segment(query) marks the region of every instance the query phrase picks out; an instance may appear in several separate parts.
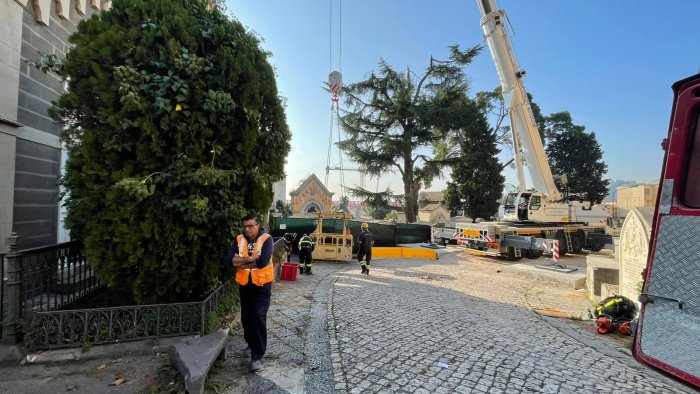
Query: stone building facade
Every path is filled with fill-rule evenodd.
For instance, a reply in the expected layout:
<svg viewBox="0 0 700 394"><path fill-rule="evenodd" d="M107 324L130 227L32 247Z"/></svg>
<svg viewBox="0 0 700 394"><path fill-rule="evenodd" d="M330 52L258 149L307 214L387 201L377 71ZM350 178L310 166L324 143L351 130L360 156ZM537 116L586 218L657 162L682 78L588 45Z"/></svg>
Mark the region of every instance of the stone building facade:
<svg viewBox="0 0 700 394"><path fill-rule="evenodd" d="M61 229L58 182L64 157L59 137L62 128L49 117L48 112L51 102L57 100L64 88L63 82L56 75L43 73L34 66L42 54L54 54L62 58L69 49L68 38L76 29L78 23L95 13L111 7L111 1L97 0L0 0L0 84L3 90L0 96L0 251L7 251L4 240L14 231L22 237L21 248L37 247L57 242Z"/></svg>
<svg viewBox="0 0 700 394"><path fill-rule="evenodd" d="M315 174L311 174L296 190L290 192L291 202L291 206L293 214L302 216L312 212L331 212L333 207L332 197L333 195L321 182Z"/></svg>
<svg viewBox="0 0 700 394"><path fill-rule="evenodd" d="M618 187L616 193L616 203L617 215L622 217L626 215L635 208L642 207L655 207L658 190L658 184L641 184L627 187Z"/></svg>
<svg viewBox="0 0 700 394"><path fill-rule="evenodd" d="M451 216L449 211L444 205L440 204L429 204L419 209L418 218L419 222L428 223L432 225L439 223L446 224L444 223L449 223Z"/></svg>

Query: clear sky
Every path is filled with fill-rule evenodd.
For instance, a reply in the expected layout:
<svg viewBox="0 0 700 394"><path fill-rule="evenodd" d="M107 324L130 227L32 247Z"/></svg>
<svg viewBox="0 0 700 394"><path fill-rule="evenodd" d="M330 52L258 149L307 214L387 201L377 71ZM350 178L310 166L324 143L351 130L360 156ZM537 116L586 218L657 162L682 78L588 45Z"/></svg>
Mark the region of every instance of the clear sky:
<svg viewBox="0 0 700 394"><path fill-rule="evenodd" d="M699 34L696 21L700 11L700 1L688 0L591 1L501 0L497 4L508 13L514 31L513 46L520 66L528 71L524 84L544 114L569 110L575 122L594 132L604 152L604 160L608 165L607 178L657 183L663 156L659 143L667 133L672 101L671 84L700 70ZM465 48L482 43L479 9L475 0L226 0L230 12L263 39L263 48L274 54L270 59L276 70L278 90L286 99L287 120L293 134L291 151L286 166L288 193L313 172L324 182L330 128L330 95L323 90L330 69L342 71L345 84L359 81L376 68L380 57L399 69L425 70L431 56L446 59L449 45L458 44ZM466 70L472 82L471 95L498 87L499 81L489 52L487 48ZM403 189L399 176L388 174L378 179L367 179L368 189L389 187L400 194ZM340 196L340 173L331 171L328 188ZM358 173L345 172L345 186L356 186L359 182ZM447 179L436 179L430 190L443 190ZM333 147L331 165L339 164L338 151ZM507 182L515 183L514 171L506 170ZM333 142L338 141L337 128L333 128Z"/></svg>

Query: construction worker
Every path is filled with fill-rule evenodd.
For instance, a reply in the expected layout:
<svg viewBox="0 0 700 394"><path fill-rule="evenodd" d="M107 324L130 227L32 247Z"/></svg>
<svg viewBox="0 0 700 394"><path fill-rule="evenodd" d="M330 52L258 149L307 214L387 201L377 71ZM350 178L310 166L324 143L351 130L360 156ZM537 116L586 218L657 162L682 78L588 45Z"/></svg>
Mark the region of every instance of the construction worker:
<svg viewBox="0 0 700 394"><path fill-rule="evenodd" d="M362 223L361 228L361 232L358 237L357 244L358 242L358 260L360 263L362 270L362 274L369 275L369 271L371 259L372 247L374 243L374 238L372 233L368 229L369 226L368 223Z"/></svg>
<svg viewBox="0 0 700 394"><path fill-rule="evenodd" d="M285 233L283 237L283 242L285 251L287 256L286 257L286 261L287 263L291 262L291 257L293 249L293 242L296 237L296 233Z"/></svg>
<svg viewBox="0 0 700 394"><path fill-rule="evenodd" d="M305 233L301 238L298 245L299 251L299 269L300 274L305 274L309 275L313 273L311 271L313 258L312 257L312 253L315 247L313 240Z"/></svg>
<svg viewBox="0 0 700 394"><path fill-rule="evenodd" d="M249 214L242 219L243 233L237 236L227 255L226 259L236 268L235 282L239 284L239 292L241 312L241 322L243 329L244 339L251 351L251 361L250 370L256 372L262 368L262 359L266 351L267 341L267 329L266 320L271 298L271 291L274 272L271 260L274 246L272 238L264 229L260 228L257 215Z"/></svg>

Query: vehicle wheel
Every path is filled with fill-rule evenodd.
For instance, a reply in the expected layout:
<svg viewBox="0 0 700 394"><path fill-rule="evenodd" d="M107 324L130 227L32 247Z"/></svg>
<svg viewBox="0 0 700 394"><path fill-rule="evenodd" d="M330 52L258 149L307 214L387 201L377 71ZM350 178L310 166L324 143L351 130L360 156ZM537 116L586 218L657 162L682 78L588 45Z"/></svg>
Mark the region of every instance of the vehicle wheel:
<svg viewBox="0 0 700 394"><path fill-rule="evenodd" d="M559 241L559 253L560 257L565 255L569 252L565 237L563 232L559 230L556 234L555 238Z"/></svg>
<svg viewBox="0 0 700 394"><path fill-rule="evenodd" d="M523 256L529 259L537 259L541 257L545 251L541 250L523 250Z"/></svg>
<svg viewBox="0 0 700 394"><path fill-rule="evenodd" d="M512 247L508 247L508 251L506 255L506 259L510 261L517 261L521 259L522 258L522 254L520 257L516 257L515 253L516 249L517 248Z"/></svg>
<svg viewBox="0 0 700 394"><path fill-rule="evenodd" d="M584 236L583 231L579 230L575 233L571 234L572 250L572 252L577 254L582 252L583 247L584 243Z"/></svg>

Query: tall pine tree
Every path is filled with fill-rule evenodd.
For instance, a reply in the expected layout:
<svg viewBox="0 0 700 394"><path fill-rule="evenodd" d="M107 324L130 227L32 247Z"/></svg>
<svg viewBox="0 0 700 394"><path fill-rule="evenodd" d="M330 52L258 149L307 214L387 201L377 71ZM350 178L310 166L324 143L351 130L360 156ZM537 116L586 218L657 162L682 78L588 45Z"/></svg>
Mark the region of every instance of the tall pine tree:
<svg viewBox="0 0 700 394"><path fill-rule="evenodd" d="M403 197L407 222L415 222L417 218L419 190L424 186L428 186L444 165L428 153L430 148L445 138L441 125L443 116L458 109L462 98L468 91L468 80L463 69L480 51L481 47L473 47L463 52L453 45L449 61L438 61L432 58L426 71L419 77L408 68L405 73L397 71L381 60L379 73L373 73L365 80L346 86L343 94L349 109L342 119L343 127L349 139L340 142L340 147L369 174L376 175L396 171L401 175L404 188Z"/></svg>

